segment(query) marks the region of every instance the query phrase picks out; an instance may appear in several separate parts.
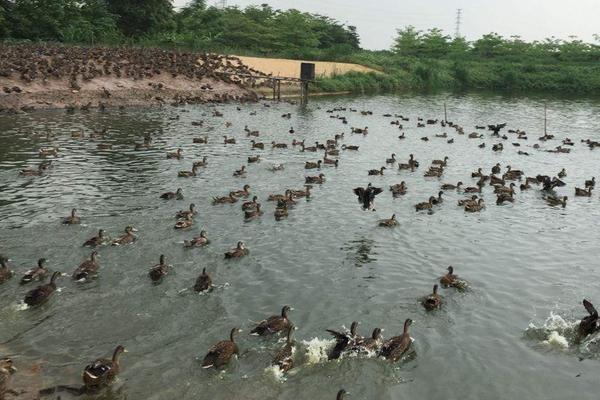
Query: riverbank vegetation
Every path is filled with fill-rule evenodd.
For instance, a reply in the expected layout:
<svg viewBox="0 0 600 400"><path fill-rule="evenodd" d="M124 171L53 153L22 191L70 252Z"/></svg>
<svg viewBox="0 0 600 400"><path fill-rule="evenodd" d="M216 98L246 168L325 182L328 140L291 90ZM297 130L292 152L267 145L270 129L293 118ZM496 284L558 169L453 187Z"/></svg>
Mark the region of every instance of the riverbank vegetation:
<svg viewBox="0 0 600 400"><path fill-rule="evenodd" d="M420 31L410 26L399 30L392 49L381 51L371 51L360 48L360 38L356 29L325 16L292 10L278 10L266 5L243 8L231 7L222 9L208 6L204 0L193 0L185 7L176 11L169 0L147 0L143 2L130 0L0 0L0 40L57 41L62 43L144 46L261 56L360 63L381 70L383 74L352 73L318 80L316 87L323 91L365 91L409 89L487 89L513 91L555 91L575 93L594 93L600 90L600 39L593 43L586 43L574 37L565 40L553 38L528 43L517 36L507 38L491 33L471 42L446 35L439 29Z"/></svg>

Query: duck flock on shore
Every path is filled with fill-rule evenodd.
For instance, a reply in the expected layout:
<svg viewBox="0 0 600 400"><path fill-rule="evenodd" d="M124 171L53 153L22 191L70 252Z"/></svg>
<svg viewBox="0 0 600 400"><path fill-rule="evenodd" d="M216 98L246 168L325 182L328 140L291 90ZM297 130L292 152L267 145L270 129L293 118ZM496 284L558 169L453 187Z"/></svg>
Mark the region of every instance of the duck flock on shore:
<svg viewBox="0 0 600 400"><path fill-rule="evenodd" d="M291 142L259 142L261 133L246 126L234 137L218 138L206 135L193 138L193 143L199 145L217 141L225 146L241 141L248 141L248 163L229 173L236 177L242 177L252 173L250 165L261 162L261 150L277 151L286 149L316 156L305 161L306 176L298 176L298 183L281 193L270 194L264 201L273 203L272 218L279 221L286 218L300 199L311 199L314 185L326 185L329 176L335 176L336 169L350 153L360 151L360 146L344 142L355 135L369 135L369 127L345 129L346 132L326 137L312 145L298 138L301 134L292 127L287 134L295 136ZM557 196L554 189L563 186L567 171L563 168L554 176L532 173L528 175L512 166L496 164L467 172L462 180L455 183L440 183L439 191L414 205L415 213L432 214L441 207L461 207L467 213L485 212L484 192L489 190L496 196L496 206L514 202L520 191L537 189L544 193L544 201L551 207L566 207L568 198ZM334 360L349 354L375 356L390 362L400 362L411 350L411 318L405 318L402 332L383 338L381 327L374 327L370 336L362 336L358 331L358 321L352 322L349 330L325 329L336 342L328 353L328 359ZM421 173L420 163L412 153L401 159L394 153L382 156L380 166L364 171L366 186L347 189L355 195L362 210L374 210L377 198L389 191L392 198L401 198L411 191L403 180L386 188L377 187L367 180L394 170L407 174ZM267 209L253 193L249 184L214 197L211 204L192 204L176 213L173 229L192 230L197 214L210 213L210 207L229 206L238 208L245 221L264 218ZM17 273L12 271L7 254L0 257L0 285L16 281L23 285L40 284L26 293L22 301L30 307L39 307L51 300L64 273L49 270L45 259L41 257L34 268ZM285 337L285 342L272 357L272 365L285 372L301 366L295 365L294 352L296 344L293 338L295 327L289 314L294 310L288 305L283 305L280 311L255 324L250 330L251 335L267 337ZM110 359L96 359L82 369L82 387L58 386L40 391L43 396L65 390L74 394L94 393L110 384L121 370L120 357L125 351L124 345L117 345ZM81 244L91 248L89 258L73 269L69 276L80 285L102 273L98 251L109 251L106 247L134 245L137 239L135 226L125 226L121 235L113 239L99 226L97 235ZM231 331L223 332L222 339L206 350L199 368L223 368L241 351L235 338L240 332L239 326L231 327ZM456 275L454 267L449 266L433 287L432 292L421 298L421 304L430 313L443 307L444 301L438 290L464 290L468 283ZM465 136L476 141L484 138L483 129L491 130L490 138L496 142L491 151L503 151L503 142L514 138L514 147L528 138L524 131L507 129L507 134L502 134L506 123L475 127L476 131ZM22 170L20 175L33 178L52 173L53 164L60 162L61 148L39 148L39 156L42 160L37 168ZM580 320L578 332L580 339L599 331L598 312L589 300L582 300L588 315ZM15 370L12 359L2 358L0 362L0 400L9 394L18 395L9 382ZM158 284L167 279L172 268L164 255L157 254L158 263L148 269L148 283ZM445 156L430 161L430 166L422 173L425 178L441 179L446 169L452 167L452 159ZM418 118L416 127L437 126L456 135L465 135L464 129L453 122ZM204 266L195 282L188 282L195 292L209 294L215 286ZM173 179L193 179L211 162L207 156L192 162L191 170L180 170ZM239 241L223 252L224 259L239 259L248 255L250 250L244 241ZM189 248L200 248L211 244L208 233L203 230L182 244ZM185 199L184 185L174 185L173 191L155 194L157 198L168 201ZM401 115L384 114L398 129L400 146L406 136L402 128L411 120ZM573 190L575 196L591 196L595 186L595 178L591 177ZM109 135L107 130L92 132L73 132L73 140L89 139L100 140ZM360 112L354 109L340 107L326 111L331 118L339 120L342 126L348 125L343 113ZM393 214L390 218L372 221L373 225L393 229L400 224L399 215ZM79 225L86 218L73 209L62 220L63 225ZM171 149L164 156L176 163L187 158L182 149ZM137 151L153 147L153 136L148 134L133 146ZM455 204L448 205L443 196L448 190L466 195ZM560 146L547 151L565 154L575 144L566 137ZM455 139L445 132L434 136L452 144ZM268 168L275 173L285 168L284 164L273 164ZM600 145L595 141L581 140L591 149ZM552 135L545 134L538 140L543 142L552 139ZM215 109L212 118L222 118L223 114ZM337 395L337 399L344 399L345 392L342 388ZM362 111L362 115L372 115L371 111ZM429 137L422 136L423 143L429 141ZM203 120L194 124L202 128ZM289 118L289 113L281 116Z"/></svg>

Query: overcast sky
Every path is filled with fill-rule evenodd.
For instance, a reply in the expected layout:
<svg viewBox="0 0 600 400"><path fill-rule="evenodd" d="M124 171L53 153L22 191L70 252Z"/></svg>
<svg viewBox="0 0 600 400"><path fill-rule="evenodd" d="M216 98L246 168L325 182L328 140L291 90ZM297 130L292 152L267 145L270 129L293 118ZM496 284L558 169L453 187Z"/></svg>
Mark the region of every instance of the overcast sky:
<svg viewBox="0 0 600 400"><path fill-rule="evenodd" d="M589 42L594 41L593 34L600 33L600 0L370 0L227 0L227 5L244 7L248 5L266 3L275 8L283 9L294 8L304 11L326 15L349 25L357 26L363 47L370 49L380 49L389 48L396 29L410 24L422 30L437 26L450 35L454 34L457 8L462 8L461 34L469 40L475 39L486 33L496 32L504 36L519 35L526 40L537 40L552 36L565 39L572 35ZM173 0L176 6L186 5L187 0ZM208 4L215 4L217 0L208 0Z"/></svg>

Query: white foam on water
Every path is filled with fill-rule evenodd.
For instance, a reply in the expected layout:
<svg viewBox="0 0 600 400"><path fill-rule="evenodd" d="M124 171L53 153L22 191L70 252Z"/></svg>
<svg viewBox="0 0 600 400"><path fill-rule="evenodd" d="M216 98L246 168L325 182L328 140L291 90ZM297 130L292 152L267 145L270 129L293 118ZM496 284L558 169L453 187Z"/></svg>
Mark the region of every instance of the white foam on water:
<svg viewBox="0 0 600 400"><path fill-rule="evenodd" d="M565 349L569 348L569 344L566 338L560 334L556 331L552 331L549 336L548 339L543 341L543 343L553 348L558 349Z"/></svg>
<svg viewBox="0 0 600 400"><path fill-rule="evenodd" d="M266 368L265 367L265 372L269 375L273 377L276 381L281 382L285 382L287 379L284 372L282 371L278 365L273 365Z"/></svg>
<svg viewBox="0 0 600 400"><path fill-rule="evenodd" d="M335 343L335 340L331 339L326 339L314 338L308 341L301 341L306 347L307 364L316 364L328 360L328 353Z"/></svg>
<svg viewBox="0 0 600 400"><path fill-rule="evenodd" d="M25 302L21 301L15 304L15 309L18 311L24 311L30 308Z"/></svg>

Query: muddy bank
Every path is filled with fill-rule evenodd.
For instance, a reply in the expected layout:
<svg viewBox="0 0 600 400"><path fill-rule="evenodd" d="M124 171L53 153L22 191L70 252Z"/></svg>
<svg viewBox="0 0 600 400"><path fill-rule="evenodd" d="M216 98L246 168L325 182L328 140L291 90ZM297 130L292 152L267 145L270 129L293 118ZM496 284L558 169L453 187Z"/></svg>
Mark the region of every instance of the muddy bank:
<svg viewBox="0 0 600 400"><path fill-rule="evenodd" d="M246 66L238 58L211 54L189 53L151 49L132 48L72 47L45 45L12 45L0 44L0 112L19 112L37 109L58 108L77 109L149 105L241 101L257 101L259 95L247 87L257 85L243 75L264 75Z"/></svg>

